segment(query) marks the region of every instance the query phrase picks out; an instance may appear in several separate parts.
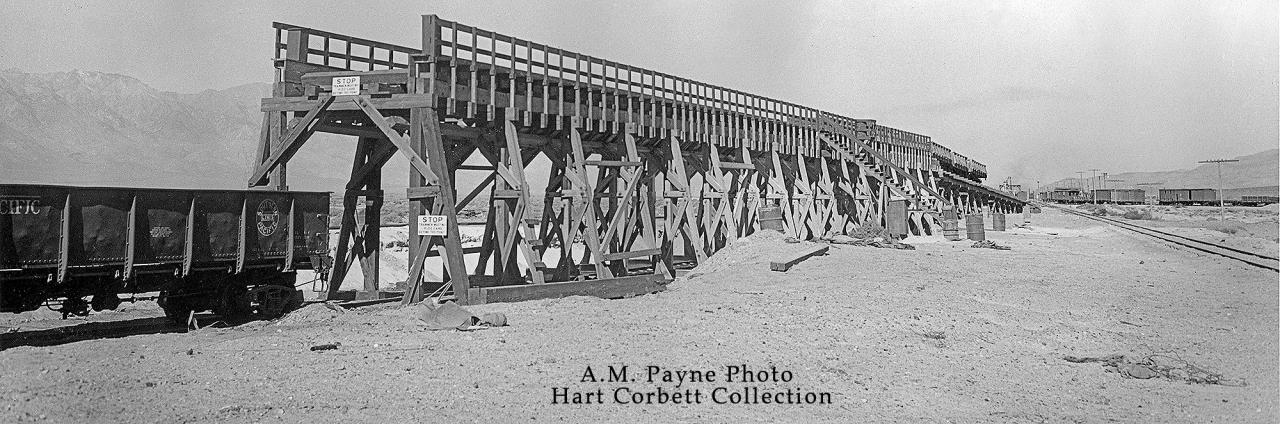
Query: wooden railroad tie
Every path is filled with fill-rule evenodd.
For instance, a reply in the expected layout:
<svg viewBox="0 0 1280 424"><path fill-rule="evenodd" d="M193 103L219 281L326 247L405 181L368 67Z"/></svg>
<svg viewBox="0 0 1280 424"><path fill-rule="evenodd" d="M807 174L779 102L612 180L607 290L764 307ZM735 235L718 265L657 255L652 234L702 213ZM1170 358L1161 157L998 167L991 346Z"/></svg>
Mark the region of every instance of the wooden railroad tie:
<svg viewBox="0 0 1280 424"><path fill-rule="evenodd" d="M826 245L816 245L808 248L800 252L792 254L781 261L774 261L770 263L771 270L785 272L797 264L809 258L816 256L826 255L830 246Z"/></svg>

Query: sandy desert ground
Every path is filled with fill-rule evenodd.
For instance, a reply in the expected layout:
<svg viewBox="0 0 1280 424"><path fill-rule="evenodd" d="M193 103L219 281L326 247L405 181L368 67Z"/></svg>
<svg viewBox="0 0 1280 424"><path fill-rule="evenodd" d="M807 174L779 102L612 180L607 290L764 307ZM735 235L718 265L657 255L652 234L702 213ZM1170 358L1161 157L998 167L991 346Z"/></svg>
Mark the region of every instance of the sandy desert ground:
<svg viewBox="0 0 1280 424"><path fill-rule="evenodd" d="M20 335L58 326L82 326L107 321L148 320L161 314L152 302L128 305L120 310L64 322L48 310L0 317L0 331L16 346L0 351L0 422L549 422L1258 422L1280 421L1280 282L1276 273L1196 253L1048 209L1030 216L1030 226L987 236L1013 250L980 249L934 237L909 238L916 251L838 245L784 273L768 271L769 259L802 246L765 236L742 239L660 293L613 301L582 297L469 307L473 313L503 312L511 325L475 331L426 331L416 317L420 307L378 306L339 313L315 304L274 322L23 347ZM708 398L715 389L831 393L830 404L716 404ZM1275 213L1263 210L1247 232L1228 233L1166 217L1154 224L1275 248ZM700 390L701 404L618 404L612 396L622 388L636 392ZM648 383L647 365L669 370L705 370L721 372L716 382ZM725 382L729 365L790 372L790 382ZM604 393L604 402L582 405L551 403L556 389ZM625 365L633 382L581 382L587 366L603 381L609 368ZM1104 358L1123 354L1128 359L1109 368L1104 362L1071 363L1066 357ZM1152 360L1172 377L1146 375L1131 362ZM336 350L310 351L310 346L340 342Z"/></svg>

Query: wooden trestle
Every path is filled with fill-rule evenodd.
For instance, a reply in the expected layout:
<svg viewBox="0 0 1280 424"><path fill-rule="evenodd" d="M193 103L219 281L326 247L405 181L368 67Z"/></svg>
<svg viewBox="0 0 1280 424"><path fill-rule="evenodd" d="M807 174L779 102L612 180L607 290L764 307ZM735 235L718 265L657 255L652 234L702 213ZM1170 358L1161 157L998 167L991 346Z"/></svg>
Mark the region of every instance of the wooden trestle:
<svg viewBox="0 0 1280 424"><path fill-rule="evenodd" d="M382 166L398 153L411 164L408 197L415 204L412 215L439 215L447 218L446 236L423 236L410 224L410 274L405 302L416 302L437 287L449 287L461 303L510 301L578 294L617 297L660 291L679 266L701 262L729 242L759 230L757 212L763 205L780 207L788 235L810 240L867 226L885 227L902 218L913 235L934 233L939 211L950 206L969 214L984 206L1009 213L1023 204L972 181L986 175L971 168L980 166L918 135L797 105L547 46L424 15L422 50L276 23L277 77L273 97L262 100L263 130L250 186L284 187L287 161L317 131L358 137L329 290L334 294L357 259L365 271L365 289L376 291ZM483 244L478 247L462 247L456 212L485 193L489 202ZM541 154L552 164L545 191L532 193L525 166ZM332 95L334 77L360 76L360 95ZM485 172L487 177L475 187L455 186L458 171ZM907 216L889 217L890 202L906 203ZM444 269L430 270L424 265L430 256L441 256ZM541 215L532 212L534 195L543 198ZM482 156L487 166L464 165L474 155ZM479 255L475 267L469 270L463 255Z"/></svg>

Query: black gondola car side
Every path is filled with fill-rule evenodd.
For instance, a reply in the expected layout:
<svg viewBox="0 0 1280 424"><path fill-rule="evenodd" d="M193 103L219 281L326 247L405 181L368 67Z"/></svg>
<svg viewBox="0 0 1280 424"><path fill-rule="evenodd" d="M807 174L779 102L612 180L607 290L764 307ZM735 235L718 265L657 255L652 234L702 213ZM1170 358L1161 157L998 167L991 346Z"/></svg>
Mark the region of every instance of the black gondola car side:
<svg viewBox="0 0 1280 424"><path fill-rule="evenodd" d="M86 309L85 296L92 296L94 309L111 309L118 303L116 294L161 291L162 305L175 314L194 310L222 308L236 312L277 311L290 305L261 305L263 287L273 286L269 297L298 297L292 283L296 270L322 268L328 253L328 193L311 192L83 187L40 185L0 185L0 311L17 312L35 309L50 299L63 298L63 312L76 314Z"/></svg>

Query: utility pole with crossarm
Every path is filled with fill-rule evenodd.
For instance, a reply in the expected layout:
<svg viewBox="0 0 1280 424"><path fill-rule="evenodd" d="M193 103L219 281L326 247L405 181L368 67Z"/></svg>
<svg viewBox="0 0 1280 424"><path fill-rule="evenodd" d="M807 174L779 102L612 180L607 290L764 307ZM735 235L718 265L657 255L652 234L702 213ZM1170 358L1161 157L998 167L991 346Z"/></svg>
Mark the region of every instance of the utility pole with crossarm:
<svg viewBox="0 0 1280 424"><path fill-rule="evenodd" d="M1222 183L1222 163L1239 162L1237 159L1215 159L1211 160L1202 160L1197 163L1213 163L1217 165L1217 193L1220 209L1220 221L1225 220L1225 212Z"/></svg>

